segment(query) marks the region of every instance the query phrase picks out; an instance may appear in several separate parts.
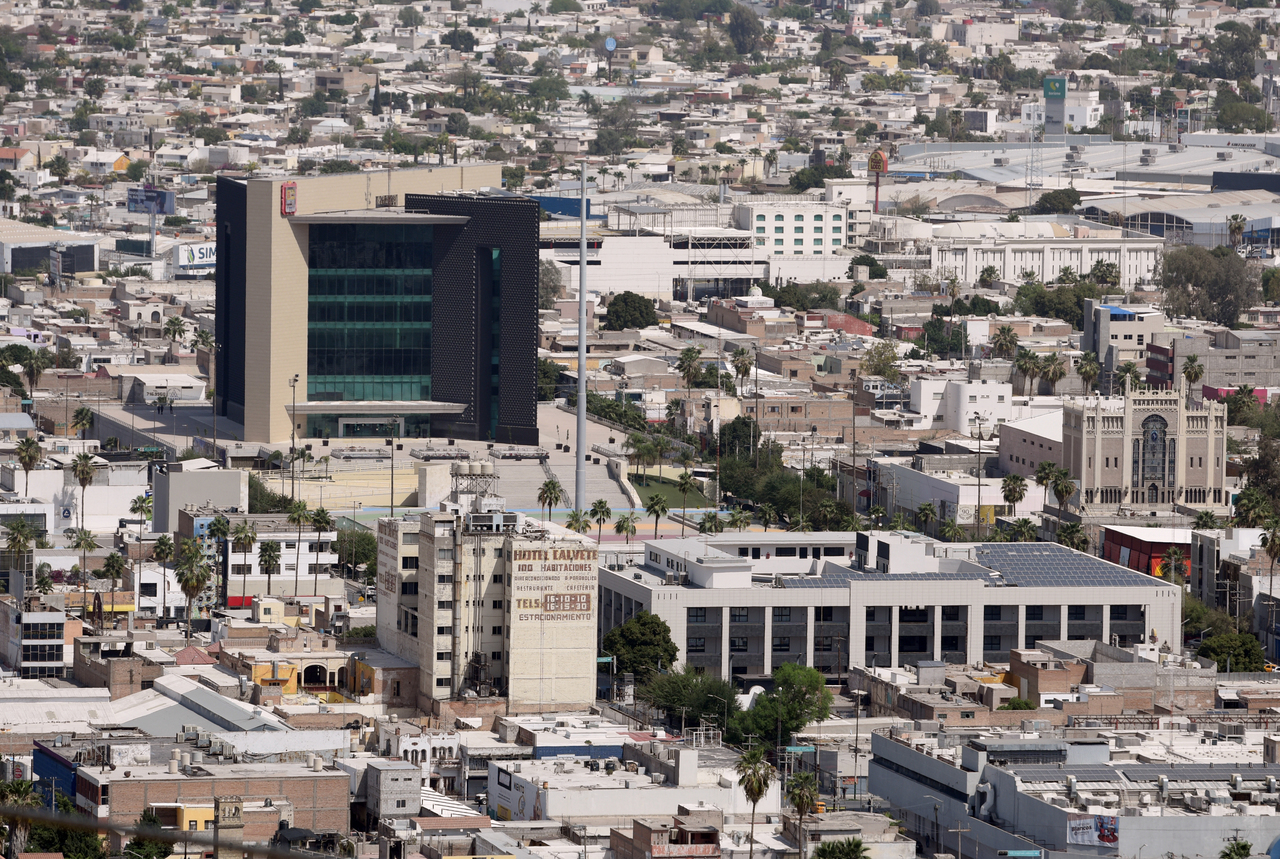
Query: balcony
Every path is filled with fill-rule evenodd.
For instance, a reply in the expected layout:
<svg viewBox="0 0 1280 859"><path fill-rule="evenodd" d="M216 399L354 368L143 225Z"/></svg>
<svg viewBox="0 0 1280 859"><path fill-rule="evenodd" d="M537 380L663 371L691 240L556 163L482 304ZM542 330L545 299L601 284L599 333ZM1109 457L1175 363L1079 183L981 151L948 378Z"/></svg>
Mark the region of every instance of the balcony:
<svg viewBox="0 0 1280 859"><path fill-rule="evenodd" d="M1060 635L1060 626L1059 622L1038 621L1034 622L1028 621L1025 625L1025 634L1029 636L1034 635L1038 636L1043 639L1056 640Z"/></svg>
<svg viewBox="0 0 1280 859"><path fill-rule="evenodd" d="M1016 621L985 621L982 628L984 635L1017 636L1018 631L1018 625Z"/></svg>
<svg viewBox="0 0 1280 859"><path fill-rule="evenodd" d="M892 665L890 652L882 652L864 651L864 664L868 666L875 666L884 667Z"/></svg>
<svg viewBox="0 0 1280 859"><path fill-rule="evenodd" d="M932 638L933 634L933 623L901 623L899 626L899 638L911 636L922 636Z"/></svg>
<svg viewBox="0 0 1280 859"><path fill-rule="evenodd" d="M849 634L849 624L841 622L819 622L815 624L815 637L843 637L847 638Z"/></svg>
<svg viewBox="0 0 1280 859"><path fill-rule="evenodd" d="M870 636L882 636L887 637L891 635L891 624L887 622L879 622L875 623L867 623L865 627L865 635Z"/></svg>
<svg viewBox="0 0 1280 859"><path fill-rule="evenodd" d="M717 653L686 653L684 662L696 668L718 668L721 663L721 655Z"/></svg>
<svg viewBox="0 0 1280 859"><path fill-rule="evenodd" d="M1144 635L1148 632L1145 622L1141 620L1131 621L1127 620L1125 621L1112 621L1110 624L1110 630L1112 634L1127 636L1131 638L1139 637Z"/></svg>
<svg viewBox="0 0 1280 859"><path fill-rule="evenodd" d="M968 632L968 623L963 621L944 621L941 625L941 634L944 636L958 636L963 638L967 636Z"/></svg>
<svg viewBox="0 0 1280 859"><path fill-rule="evenodd" d="M951 664L967 664L967 654L963 651L942 651L941 655L942 661Z"/></svg>
<svg viewBox="0 0 1280 859"><path fill-rule="evenodd" d="M730 623L729 632L729 637L763 637L765 633L765 625L762 621L757 623L745 622L743 623Z"/></svg>
<svg viewBox="0 0 1280 859"><path fill-rule="evenodd" d="M788 636L794 639L797 638L803 641L807 636L807 624L803 622L776 622L772 624L772 636Z"/></svg>

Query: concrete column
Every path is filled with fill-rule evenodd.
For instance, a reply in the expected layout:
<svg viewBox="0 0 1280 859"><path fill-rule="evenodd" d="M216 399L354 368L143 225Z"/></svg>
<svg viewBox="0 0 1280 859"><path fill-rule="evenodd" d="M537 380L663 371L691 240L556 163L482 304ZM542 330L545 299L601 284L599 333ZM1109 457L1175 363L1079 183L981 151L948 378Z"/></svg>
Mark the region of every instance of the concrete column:
<svg viewBox="0 0 1280 859"><path fill-rule="evenodd" d="M1026 614L1024 605L1013 605L1015 611L1017 622L1017 626L1016 639L1011 649L1020 649L1025 646L1026 636L1025 632L1026 626Z"/></svg>
<svg viewBox="0 0 1280 859"><path fill-rule="evenodd" d="M1060 640L1067 640L1068 636L1068 617L1069 605L1060 605Z"/></svg>
<svg viewBox="0 0 1280 859"><path fill-rule="evenodd" d="M729 656L731 655L729 651L729 612L730 610L728 606L720 608L721 624L721 677L725 679L729 679L731 670L729 663Z"/></svg>
<svg viewBox="0 0 1280 859"><path fill-rule="evenodd" d="M1105 604L1100 607L1102 626L1102 635L1101 640L1105 643L1110 644L1110 606Z"/></svg>
<svg viewBox="0 0 1280 859"><path fill-rule="evenodd" d="M849 666L866 666L866 653L865 642L866 634L865 605L851 605L849 609L849 628L848 641L845 649Z"/></svg>
<svg viewBox="0 0 1280 859"><path fill-rule="evenodd" d="M772 608L768 606L763 609L764 613L763 654L763 673L767 675L771 674L773 669L772 654Z"/></svg>
<svg viewBox="0 0 1280 859"><path fill-rule="evenodd" d="M816 608L807 606L800 609L803 611L806 625L806 640L805 651L808 661L806 664L810 667L816 667L817 661L817 655L815 649L815 639L816 621L814 616Z"/></svg>
<svg viewBox="0 0 1280 859"><path fill-rule="evenodd" d="M933 657L934 661L942 659L941 638L941 605L933 605L931 610L933 630L932 641L932 649Z"/></svg>
<svg viewBox="0 0 1280 859"><path fill-rule="evenodd" d="M982 648L981 644L982 626L981 611L976 611L978 607L972 604L965 604L966 632L965 650L967 664L974 665L982 660Z"/></svg>
<svg viewBox="0 0 1280 859"><path fill-rule="evenodd" d="M889 650L891 667L900 667L899 656L899 621L898 616L899 606L895 604L889 606L890 618L890 633Z"/></svg>

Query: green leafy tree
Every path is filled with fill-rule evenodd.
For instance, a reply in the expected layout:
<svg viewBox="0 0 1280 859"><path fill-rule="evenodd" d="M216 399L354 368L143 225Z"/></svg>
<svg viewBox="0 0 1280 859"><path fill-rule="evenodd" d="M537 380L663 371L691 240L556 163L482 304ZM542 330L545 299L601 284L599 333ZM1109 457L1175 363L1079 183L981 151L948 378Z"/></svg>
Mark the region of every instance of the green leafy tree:
<svg viewBox="0 0 1280 859"><path fill-rule="evenodd" d="M1197 245L1187 245L1165 253L1159 269L1159 280L1165 291L1167 307L1172 314L1202 318L1227 327L1235 326L1246 309L1257 303L1261 296L1260 277L1233 249L1224 246L1210 250Z"/></svg>
<svg viewBox="0 0 1280 859"><path fill-rule="evenodd" d="M623 673L632 673L639 677L673 666L679 654L679 649L672 639L670 628L666 622L656 615L641 611L623 624L612 629L602 638L601 647L605 653L614 657L617 670Z"/></svg>
<svg viewBox="0 0 1280 859"><path fill-rule="evenodd" d="M1212 636L1204 640L1197 651L1197 655L1215 661L1219 672L1262 672L1265 666L1264 653L1258 640L1253 635L1232 632Z"/></svg>
<svg viewBox="0 0 1280 859"><path fill-rule="evenodd" d="M32 826L29 819L20 815L21 810L40 808L43 803L32 782L24 779L19 779L14 781L0 782L0 806L6 811L0 817L8 831L8 859L16 859L22 853L27 852L27 845ZM9 813L9 809L18 813Z"/></svg>
<svg viewBox="0 0 1280 859"><path fill-rule="evenodd" d="M1035 703L1027 699L1015 696L1009 700L1006 704L1000 706L998 710L1020 710L1024 711L1037 709Z"/></svg>
<svg viewBox="0 0 1280 859"><path fill-rule="evenodd" d="M764 43L764 29L759 17L750 7L739 5L733 10L727 30L729 38L738 53L746 55L753 53L761 48Z"/></svg>
<svg viewBox="0 0 1280 859"><path fill-rule="evenodd" d="M1046 192L1039 197L1033 207L1033 213L1038 215L1049 214L1073 214L1075 206L1079 204L1081 199L1080 193L1072 187Z"/></svg>
<svg viewBox="0 0 1280 859"><path fill-rule="evenodd" d="M150 167L150 162L146 159L137 159L130 162L126 168L126 176L130 181L139 182L144 180Z"/></svg>
<svg viewBox="0 0 1280 859"><path fill-rule="evenodd" d="M737 722L737 733L744 737L754 737L770 747L788 742L791 736L812 722L824 720L829 716L833 696L826 688L824 676L816 669L785 662L773 671L773 689L758 698L754 706L741 714Z"/></svg>
<svg viewBox="0 0 1280 859"><path fill-rule="evenodd" d="M893 341L887 340L878 340L867 352L863 357L860 372L862 376L873 375L881 376L891 382L896 382L900 376L900 372L898 368L899 354Z"/></svg>
<svg viewBox="0 0 1280 859"><path fill-rule="evenodd" d="M555 308L556 301L564 295L564 286L562 276L558 267L552 260L542 259L539 264L539 310L551 310Z"/></svg>
<svg viewBox="0 0 1280 859"><path fill-rule="evenodd" d="M187 610L187 640L190 641L192 632L192 622L196 615L196 599L208 585L211 575L209 566L198 543L194 540L184 540L180 549L176 575L178 586L186 598Z"/></svg>
<svg viewBox="0 0 1280 859"><path fill-rule="evenodd" d="M162 827L159 818L152 809L146 809L137 821L138 833L125 845L125 855L139 859L164 859L172 854L172 845L149 835L149 833L159 833Z"/></svg>
<svg viewBox="0 0 1280 859"><path fill-rule="evenodd" d="M704 719L726 728L726 719L731 718L739 709L735 689L729 681L703 673L686 664L680 671L651 675L651 679L637 692L639 698L666 712L670 721L675 722L678 713L685 725L697 725Z"/></svg>
<svg viewBox="0 0 1280 859"><path fill-rule="evenodd" d="M614 533L620 536L624 536L626 543L629 549L630 539L636 535L639 518L638 515L632 512L625 512L619 514L614 523Z"/></svg>
<svg viewBox="0 0 1280 859"><path fill-rule="evenodd" d="M615 331L652 327L658 325L658 318L651 300L632 292L623 292L611 299L608 305L604 326L606 330Z"/></svg>

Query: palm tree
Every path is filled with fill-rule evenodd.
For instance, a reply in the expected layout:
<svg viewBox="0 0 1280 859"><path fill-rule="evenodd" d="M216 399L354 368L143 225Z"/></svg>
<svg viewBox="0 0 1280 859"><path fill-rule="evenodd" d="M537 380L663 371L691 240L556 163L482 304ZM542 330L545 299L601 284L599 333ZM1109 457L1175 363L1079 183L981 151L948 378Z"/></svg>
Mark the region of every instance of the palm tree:
<svg viewBox="0 0 1280 859"><path fill-rule="evenodd" d="M998 357L1009 357L1015 355L1019 338L1011 325L1001 325L992 337L991 342L994 354Z"/></svg>
<svg viewBox="0 0 1280 859"><path fill-rule="evenodd" d="M161 604L160 619L166 618L167 613L167 562L174 557L174 546L172 540L168 535L162 534L157 539L153 548L153 559L160 563L162 567L162 575Z"/></svg>
<svg viewBox="0 0 1280 859"><path fill-rule="evenodd" d="M578 510L571 510L566 521L566 527L570 530L582 534L589 533L591 522L588 513Z"/></svg>
<svg viewBox="0 0 1280 859"><path fill-rule="evenodd" d="M1050 396L1054 395L1057 383L1063 379L1067 373L1064 361L1061 354L1055 354L1046 358L1041 367L1040 374L1050 385Z"/></svg>
<svg viewBox="0 0 1280 859"><path fill-rule="evenodd" d="M1043 460L1037 464L1035 475L1035 480L1036 484L1044 488L1044 500L1043 504L1047 507L1047 497L1049 488L1058 469L1054 462L1047 460Z"/></svg>
<svg viewBox="0 0 1280 859"><path fill-rule="evenodd" d="M699 521L698 526L699 533L706 534L710 534L721 533L725 526L725 522L718 515L715 511L709 511L703 514Z"/></svg>
<svg viewBox="0 0 1280 859"><path fill-rule="evenodd" d="M869 859L870 855L869 851L862 840L856 836L844 839L822 842L815 848L812 859Z"/></svg>
<svg viewBox="0 0 1280 859"><path fill-rule="evenodd" d="M131 500L129 510L130 514L138 519L138 536L139 540L138 561L138 571L135 585L140 588L142 561L143 524L151 518L153 510L153 503L151 498L145 495L140 495Z"/></svg>
<svg viewBox="0 0 1280 859"><path fill-rule="evenodd" d="M597 543L601 542L603 524L609 521L612 517L612 512L606 499L601 498L593 502L588 512L589 518L597 524Z"/></svg>
<svg viewBox="0 0 1280 859"><path fill-rule="evenodd" d="M271 578L273 571L279 564L281 555L281 547L279 541L265 541L259 545L258 554L258 564L267 578L267 596L271 595Z"/></svg>
<svg viewBox="0 0 1280 859"><path fill-rule="evenodd" d="M1193 528L1197 530L1203 530L1216 529L1218 526L1218 520L1216 514L1209 510L1201 510L1196 515L1193 522Z"/></svg>
<svg viewBox="0 0 1280 859"><path fill-rule="evenodd" d="M313 571L313 595L318 597L318 580L320 569L320 544L324 532L333 530L335 526L334 520L329 512L324 507L317 507L311 514L310 520L311 526L316 532L315 552L316 562Z"/></svg>
<svg viewBox="0 0 1280 859"><path fill-rule="evenodd" d="M743 391L743 384L750 373L754 366L754 359L752 353L744 347L739 347L732 352L730 358L730 362L738 381L739 392Z"/></svg>
<svg viewBox="0 0 1280 859"><path fill-rule="evenodd" d="M198 544L193 540L186 540L183 545L180 560L176 573L178 584L187 601L187 640L190 641L195 607L195 600L208 584L210 577L209 567Z"/></svg>
<svg viewBox="0 0 1280 859"><path fill-rule="evenodd" d="M948 518L940 528L940 536L949 542L958 542L963 539L965 533L963 527L958 524L954 518Z"/></svg>
<svg viewBox="0 0 1280 859"><path fill-rule="evenodd" d="M881 505L877 504L872 506L868 509L868 516L871 520L873 524L873 530L879 530L882 526L882 520L886 513L886 509Z"/></svg>
<svg viewBox="0 0 1280 859"><path fill-rule="evenodd" d="M38 441L33 437L28 437L20 440L16 447L16 457L24 472L24 496L29 494L29 474L39 462L42 457L43 451Z"/></svg>
<svg viewBox="0 0 1280 859"><path fill-rule="evenodd" d="M655 526L654 539L656 540L658 536L658 528L660 519L668 514L669 510L668 505L664 497L658 493L652 493L645 507L646 515L655 517Z"/></svg>
<svg viewBox="0 0 1280 859"><path fill-rule="evenodd" d="M702 366L700 360L702 349L697 346L690 346L681 351L676 367L677 371L686 384L686 396L690 398L692 384L702 372Z"/></svg>
<svg viewBox="0 0 1280 859"><path fill-rule="evenodd" d="M29 559L28 554L36 536L34 528L29 521L24 518L18 518L10 522L6 527L6 551L10 554L11 570L15 567L18 575L25 576ZM14 590L11 584L10 590Z"/></svg>
<svg viewBox="0 0 1280 859"><path fill-rule="evenodd" d="M553 507L563 502L565 498L565 492L558 479L551 478L543 482L538 492L537 498L540 508L547 508L547 521L551 521L551 511Z"/></svg>
<svg viewBox="0 0 1280 859"><path fill-rule="evenodd" d="M921 526L923 531L927 533L930 525L937 520L938 516L936 506L931 502L924 502L917 508L916 517Z"/></svg>
<svg viewBox="0 0 1280 859"><path fill-rule="evenodd" d="M752 518L747 511L740 507L736 507L730 513L727 524L729 528L737 529L741 533L745 528L751 524Z"/></svg>
<svg viewBox="0 0 1280 859"><path fill-rule="evenodd" d="M1160 572L1171 582L1178 585L1182 582L1186 568L1187 557L1185 552L1178 546L1171 546L1166 549L1160 565ZM1280 531L1280 523L1277 523L1277 530ZM1280 555L1280 547L1276 550ZM1274 557L1272 565L1274 569Z"/></svg>
<svg viewBox="0 0 1280 859"><path fill-rule="evenodd" d="M209 524L206 529L207 536L214 541L215 545L216 558L214 571L215 575L220 572L219 580L223 586L225 593L229 594L229 566L223 560L226 542L230 534L231 525L228 519L219 513Z"/></svg>
<svg viewBox="0 0 1280 859"><path fill-rule="evenodd" d="M114 615L116 609L115 597L117 582L123 577L126 567L125 559L117 552L113 552L106 557L99 577L111 579L111 610Z"/></svg>
<svg viewBox="0 0 1280 859"><path fill-rule="evenodd" d="M36 591L43 595L47 595L53 592L54 586L50 573L51 567L46 563L42 563L37 569L35 587Z"/></svg>
<svg viewBox="0 0 1280 859"><path fill-rule="evenodd" d="M72 542L72 548L81 552L82 556L80 571L82 586L82 595L84 602L82 609L82 617L86 617L88 612L87 585L88 578L87 565L87 552L99 548L91 532L82 528L76 530Z"/></svg>
<svg viewBox="0 0 1280 859"><path fill-rule="evenodd" d="M82 405L73 412L70 429L75 432L81 433L81 439L85 437L83 433L94 425L94 415L91 409Z"/></svg>
<svg viewBox="0 0 1280 859"><path fill-rule="evenodd" d="M1034 523L1028 518L1019 518L1014 521L1011 531L1011 536L1014 541L1019 542L1033 542L1036 538L1036 529Z"/></svg>
<svg viewBox="0 0 1280 859"><path fill-rule="evenodd" d="M182 340L185 336L186 330L186 324L182 317L178 316L171 316L166 321L163 327L163 334L175 344Z"/></svg>
<svg viewBox="0 0 1280 859"><path fill-rule="evenodd" d="M1123 363L1116 371L1116 380L1121 386L1125 394L1130 394L1136 389L1142 385L1144 380L1136 363L1132 361L1128 361Z"/></svg>
<svg viewBox="0 0 1280 859"><path fill-rule="evenodd" d="M775 508L770 503L763 503L758 506L757 511L757 515L761 522L766 533L771 522L777 521L777 513Z"/></svg>
<svg viewBox="0 0 1280 859"><path fill-rule="evenodd" d="M1247 222L1246 216L1237 213L1230 215L1227 219L1227 225L1230 242L1233 248L1240 244Z"/></svg>
<svg viewBox="0 0 1280 859"><path fill-rule="evenodd" d="M1194 385L1200 381L1204 375L1204 367L1198 360L1198 356L1194 355L1188 355L1184 362L1182 369L1182 374L1187 384L1187 407L1190 408L1193 400Z"/></svg>
<svg viewBox="0 0 1280 859"><path fill-rule="evenodd" d="M1028 383L1038 371L1039 361L1037 354L1025 349L1020 349L1016 354L1014 360L1014 370L1022 376L1022 384L1020 390L1020 395L1025 395Z"/></svg>
<svg viewBox="0 0 1280 859"><path fill-rule="evenodd" d="M1220 852L1219 859L1248 859L1252 854L1252 846L1250 842L1237 840L1228 843Z"/></svg>
<svg viewBox="0 0 1280 859"><path fill-rule="evenodd" d="M1066 468L1056 470L1050 487L1058 503L1059 516L1061 516L1065 504L1076 491L1076 485L1072 479L1070 473Z"/></svg>
<svg viewBox="0 0 1280 859"><path fill-rule="evenodd" d="M287 520L290 525L297 526L297 541L295 545L295 585L294 598L298 596L298 581L300 561L301 535L303 528L310 525L311 519L307 502L303 500L296 500L289 505Z"/></svg>
<svg viewBox="0 0 1280 859"><path fill-rule="evenodd" d="M96 473L95 458L92 454L82 453L77 455L69 467L73 476L79 483L81 490L80 517L80 528L84 529L85 509L85 493L87 486L92 483Z"/></svg>
<svg viewBox="0 0 1280 859"><path fill-rule="evenodd" d="M254 525L246 519L236 524L231 535L234 544L242 553L242 608L247 595L247 578L250 567L247 558L249 551L257 541L257 534Z"/></svg>
<svg viewBox="0 0 1280 859"><path fill-rule="evenodd" d="M631 512L626 512L619 515L614 524L614 528L615 534L625 536L628 547L631 537L635 536L637 530L638 514Z"/></svg>
<svg viewBox="0 0 1280 859"><path fill-rule="evenodd" d="M1012 509L1025 498L1027 487L1026 479L1016 474L1009 474L1002 481L1001 488L1004 501Z"/></svg>
<svg viewBox="0 0 1280 859"><path fill-rule="evenodd" d="M687 517L687 497L689 493L697 490L697 484L690 472L687 470L680 475L675 484L675 489L682 493L682 519L681 523L682 527L681 536L685 535L685 521Z"/></svg>
<svg viewBox="0 0 1280 859"><path fill-rule="evenodd" d="M34 789L33 782L21 778L13 781L0 782L0 807L13 812L0 815L0 819L8 829L8 859L15 859L26 850L31 827L31 819L21 813L23 809L34 809L43 807L44 801Z"/></svg>
<svg viewBox="0 0 1280 859"><path fill-rule="evenodd" d="M749 859L754 858L754 828L756 807L768 792L771 783L776 776L776 772L773 767L764 757L763 748L753 748L742 755L734 768L739 777L738 784L743 789L745 797L752 807L752 814L749 839Z"/></svg>
<svg viewBox="0 0 1280 859"><path fill-rule="evenodd" d="M1101 373L1101 366L1095 352L1090 351L1083 354L1077 366L1077 373L1084 384L1086 394L1092 390L1094 384Z"/></svg>
<svg viewBox="0 0 1280 859"><path fill-rule="evenodd" d="M23 376L28 381L28 393L34 393L43 372L53 365L53 357L47 349L30 350L27 357L22 363Z"/></svg>
<svg viewBox="0 0 1280 859"><path fill-rule="evenodd" d="M1061 525L1058 529L1056 539L1059 544L1083 552L1088 548L1088 539L1078 522L1068 522Z"/></svg>
<svg viewBox="0 0 1280 859"><path fill-rule="evenodd" d="M863 531L865 527L865 523L861 516L855 513L845 517L840 521L838 530L849 532L859 532Z"/></svg>
<svg viewBox="0 0 1280 859"><path fill-rule="evenodd" d="M787 786L787 798L798 816L799 846L800 850L799 859L805 859L806 853L806 841L803 821L806 815L816 811L819 791L815 776L812 772L802 771L792 776Z"/></svg>

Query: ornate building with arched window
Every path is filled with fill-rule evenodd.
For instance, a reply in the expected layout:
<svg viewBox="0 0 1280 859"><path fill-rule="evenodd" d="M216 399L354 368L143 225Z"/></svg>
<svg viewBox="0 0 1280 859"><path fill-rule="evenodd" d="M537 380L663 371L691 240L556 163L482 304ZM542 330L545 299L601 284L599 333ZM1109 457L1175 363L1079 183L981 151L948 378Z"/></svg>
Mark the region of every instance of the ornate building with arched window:
<svg viewBox="0 0 1280 859"><path fill-rule="evenodd" d="M1128 510L1135 512L1209 509L1225 514L1230 506L1230 494L1226 481L1226 446L1227 414L1225 404L1213 402L1194 403L1189 409L1183 392L1170 390L1145 390L1126 397L1083 397L1066 400L1063 419L1063 461L1081 488L1073 504L1082 505L1086 512L1101 513Z"/></svg>

